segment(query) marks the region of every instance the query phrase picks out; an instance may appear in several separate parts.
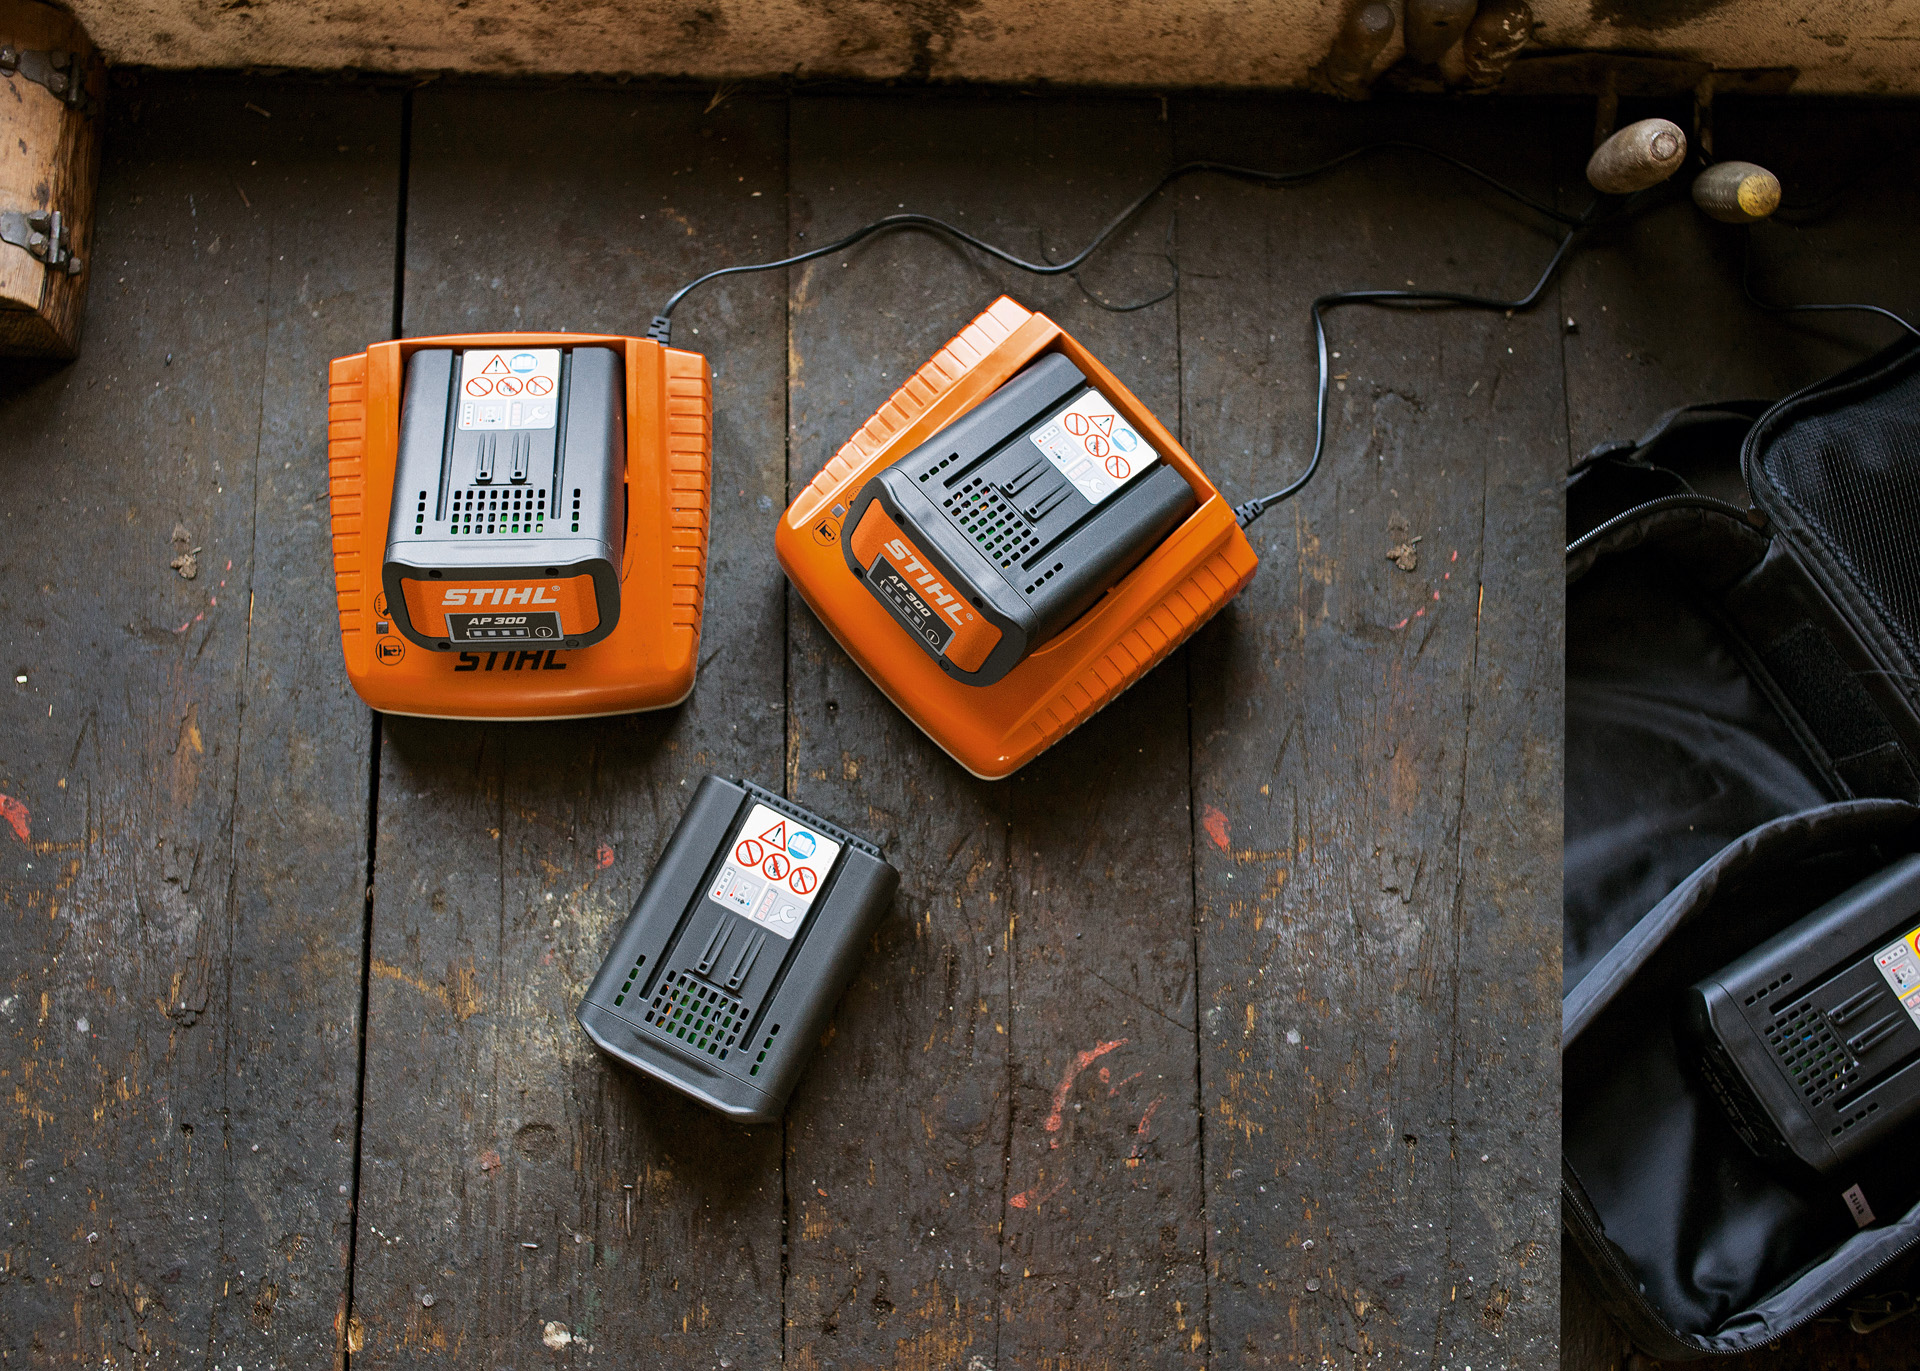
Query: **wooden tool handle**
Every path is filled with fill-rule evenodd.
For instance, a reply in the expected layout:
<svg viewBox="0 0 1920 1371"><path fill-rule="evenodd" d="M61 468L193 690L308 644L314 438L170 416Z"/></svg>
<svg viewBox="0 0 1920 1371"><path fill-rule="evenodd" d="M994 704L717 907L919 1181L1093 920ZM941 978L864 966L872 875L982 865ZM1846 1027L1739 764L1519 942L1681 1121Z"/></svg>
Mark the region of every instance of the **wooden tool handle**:
<svg viewBox="0 0 1920 1371"><path fill-rule="evenodd" d="M1656 118L1641 120L1614 133L1594 151L1585 171L1590 184L1602 193L1621 195L1632 193L1662 182L1678 170L1685 158L1688 143L1682 130L1671 121Z"/></svg>
<svg viewBox="0 0 1920 1371"><path fill-rule="evenodd" d="M1780 204L1781 187L1777 178L1764 168L1748 162L1730 161L1715 164L1701 173L1692 184L1692 196L1696 204L1713 219L1728 223L1753 223L1770 216Z"/></svg>

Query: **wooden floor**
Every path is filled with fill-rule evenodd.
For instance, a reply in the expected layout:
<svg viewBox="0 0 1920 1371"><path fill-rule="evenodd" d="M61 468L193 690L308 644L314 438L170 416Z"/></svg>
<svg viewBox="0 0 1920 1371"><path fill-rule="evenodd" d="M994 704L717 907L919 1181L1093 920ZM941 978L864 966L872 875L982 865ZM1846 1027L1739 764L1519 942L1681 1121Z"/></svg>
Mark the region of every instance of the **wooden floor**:
<svg viewBox="0 0 1920 1371"><path fill-rule="evenodd" d="M1132 387L1235 499L1279 485L1311 440L1309 299L1334 286L1525 290L1554 245L1536 217L1433 165L1393 154L1286 192L1192 179L1072 281L1023 279L928 237L893 237L789 274L716 283L679 311L675 340L713 358L716 397L711 578L698 688L679 710L584 724L488 727L372 719L344 684L330 596L324 429L325 362L389 335L523 328L639 332L671 288L708 267L796 250L899 207L946 215L1018 252L1062 254L1175 159L1295 166L1409 127L1405 108L1206 98L672 92L138 77L115 87L83 357L67 368L14 366L0 386L0 714L1 873L0 1366L917 1368L1500 1367L1613 1367L1625 1349L1577 1285L1562 1304L1557 1194L1563 470L1571 457L1684 401L1781 392L1855 357L1874 326L1763 320L1737 299L1737 237L1678 202L1597 237L1531 314L1336 313L1334 433L1317 483L1251 530L1265 566L1234 606L1106 711L1009 782L972 781L887 705L785 585L770 551L777 511L908 373L1002 290L1060 320ZM742 1130L607 1065L571 1021L577 1001L698 777L708 770L754 778L885 842L905 881L781 1125ZM1762 279L1775 294L1920 305L1910 175L1865 172L1821 217L1755 235ZM1418 110L1419 137L1577 210L1591 108L1456 102ZM1906 111L1723 107L1719 151L1781 165L1791 190L1839 184L1835 145L1878 153L1920 128ZM1891 1365L1903 1326L1866 1340L1822 1328L1749 1366ZM1411 573L1385 555L1409 533L1422 539ZM198 547L193 581L167 563Z"/></svg>

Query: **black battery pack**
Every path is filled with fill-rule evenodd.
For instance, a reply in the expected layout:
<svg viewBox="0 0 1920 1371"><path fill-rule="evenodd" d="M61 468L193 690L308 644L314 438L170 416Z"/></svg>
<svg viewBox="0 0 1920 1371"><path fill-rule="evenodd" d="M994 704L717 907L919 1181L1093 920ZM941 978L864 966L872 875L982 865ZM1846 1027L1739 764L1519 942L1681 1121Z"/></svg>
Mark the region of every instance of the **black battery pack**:
<svg viewBox="0 0 1920 1371"><path fill-rule="evenodd" d="M1051 352L1036 359L976 407L865 483L848 510L842 547L849 566L902 628L954 678L975 685L991 685L1077 619L1197 508L1193 489L1066 355Z"/></svg>
<svg viewBox="0 0 1920 1371"><path fill-rule="evenodd" d="M613 1057L731 1117L748 1122L778 1118L819 1036L898 885L898 874L877 846L752 783L708 775L702 780L578 1010L578 1022L597 1045Z"/></svg>
<svg viewBox="0 0 1920 1371"><path fill-rule="evenodd" d="M422 649L445 652L510 647L586 648L608 637L619 621L625 526L624 368L618 353L608 347L501 347L418 349L408 360L382 584L394 628Z"/></svg>
<svg viewBox="0 0 1920 1371"><path fill-rule="evenodd" d="M1824 1175L1855 1165L1904 1132L1910 1148L1920 1116L1920 856L1911 856L1854 887L1687 992L1681 1018L1697 1051L1698 1066L1739 1136L1757 1155L1774 1160L1798 1159Z"/></svg>

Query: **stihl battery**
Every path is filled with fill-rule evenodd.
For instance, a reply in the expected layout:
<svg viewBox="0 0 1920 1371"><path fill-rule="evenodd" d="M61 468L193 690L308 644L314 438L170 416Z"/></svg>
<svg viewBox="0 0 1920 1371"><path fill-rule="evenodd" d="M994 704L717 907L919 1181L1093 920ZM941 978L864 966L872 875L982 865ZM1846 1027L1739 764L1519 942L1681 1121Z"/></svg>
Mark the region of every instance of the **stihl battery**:
<svg viewBox="0 0 1920 1371"><path fill-rule="evenodd" d="M421 348L409 357L382 586L395 629L424 650L446 652L511 648L580 649L607 639L619 622L625 515L625 447L622 360L611 347Z"/></svg>
<svg viewBox="0 0 1920 1371"><path fill-rule="evenodd" d="M1688 991L1682 1016L1704 1075L1738 1136L1762 1158L1796 1158L1823 1174L1837 1171L1900 1139L1910 1149L1920 1116L1920 856L1910 856L1833 900Z"/></svg>
<svg viewBox="0 0 1920 1371"><path fill-rule="evenodd" d="M976 408L870 479L852 501L843 545L847 564L900 627L953 678L976 686L991 685L1081 616L1196 508L1195 491L1066 354L1050 353L1033 362Z"/></svg>
<svg viewBox="0 0 1920 1371"><path fill-rule="evenodd" d="M583 1001L577 1020L599 1047L627 1065L743 1122L778 1118L810 1053L900 881L879 847L756 785L705 776Z"/></svg>

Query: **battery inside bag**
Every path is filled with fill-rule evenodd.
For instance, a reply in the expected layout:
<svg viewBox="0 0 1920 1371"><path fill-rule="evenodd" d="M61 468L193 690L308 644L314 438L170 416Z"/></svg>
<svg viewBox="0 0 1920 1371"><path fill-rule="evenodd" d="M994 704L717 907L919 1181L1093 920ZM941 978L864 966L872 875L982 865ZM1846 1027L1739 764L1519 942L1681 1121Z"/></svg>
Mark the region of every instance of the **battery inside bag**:
<svg viewBox="0 0 1920 1371"><path fill-rule="evenodd" d="M1674 1330L1711 1338L1764 1330L1766 1304L1850 1242L1868 1242L1840 1197L1850 1180L1861 1180L1881 1218L1895 1220L1920 1197L1913 1179L1886 1168L1841 1181L1761 1161L1738 1137L1692 1065L1694 1053L1678 1036L1676 1006L1693 980L1711 974L1920 842L1920 810L1893 800L1852 800L1780 683L1723 608L1726 594L1767 557L1767 538L1729 513L1680 507L1652 514L1603 538L1580 561L1568 590L1565 841L1565 970L1569 1034L1563 1066L1566 1161L1640 1292Z"/></svg>

